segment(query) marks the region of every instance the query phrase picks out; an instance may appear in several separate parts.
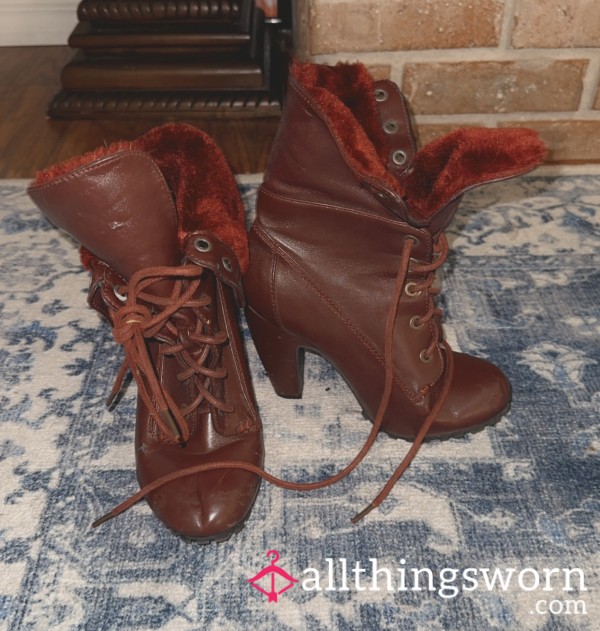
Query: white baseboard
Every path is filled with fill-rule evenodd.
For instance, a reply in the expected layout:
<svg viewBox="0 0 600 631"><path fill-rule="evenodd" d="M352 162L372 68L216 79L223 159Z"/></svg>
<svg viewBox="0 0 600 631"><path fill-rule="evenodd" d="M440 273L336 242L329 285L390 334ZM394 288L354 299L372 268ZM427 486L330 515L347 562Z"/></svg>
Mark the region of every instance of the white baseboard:
<svg viewBox="0 0 600 631"><path fill-rule="evenodd" d="M76 12L78 3L76 0L56 0L52 1L32 0L18 3L0 0L0 46L66 45L67 39L77 22L77 16Z"/></svg>

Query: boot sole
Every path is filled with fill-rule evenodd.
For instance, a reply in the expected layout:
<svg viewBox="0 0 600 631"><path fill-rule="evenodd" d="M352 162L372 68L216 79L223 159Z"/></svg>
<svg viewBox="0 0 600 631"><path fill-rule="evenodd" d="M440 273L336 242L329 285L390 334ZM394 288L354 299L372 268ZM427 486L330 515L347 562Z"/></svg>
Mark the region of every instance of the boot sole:
<svg viewBox="0 0 600 631"><path fill-rule="evenodd" d="M443 434L429 435L424 439L424 442L430 442L438 440L446 440L452 438L461 438L469 434L473 434L478 433L488 427L496 425L509 410L511 405L510 400L508 405L498 414L478 425L472 426L452 432L448 432ZM303 376L304 370L304 354L308 352L322 357L336 372L344 381L360 405L360 400L351 385L326 357L314 349L305 346L298 347L297 366L298 374ZM407 436L391 433L383 428L381 428L379 433L383 433L391 438L404 440L408 442L414 442L414 436ZM274 389L277 395L282 398L296 400L302 399L302 393L298 394L283 394ZM364 419L372 423L373 420L362 407L361 412ZM298 380L303 384L303 378Z"/></svg>
<svg viewBox="0 0 600 631"><path fill-rule="evenodd" d="M235 535L239 533L244 527L249 515L244 520L229 530L214 536L204 537L190 537L177 532L169 528L171 532L185 542L208 546L212 544L220 544L225 543L231 539Z"/></svg>
<svg viewBox="0 0 600 631"><path fill-rule="evenodd" d="M433 442L438 440L443 441L453 438L461 438L467 435L479 433L485 429L496 425L508 412L511 406L510 402L501 412L490 419L478 425L473 426L453 432L426 436L423 442ZM379 433L384 433L392 439L403 440L410 442L414 442L414 437L409 437L393 434L383 429ZM364 420L373 421L363 409L362 414Z"/></svg>

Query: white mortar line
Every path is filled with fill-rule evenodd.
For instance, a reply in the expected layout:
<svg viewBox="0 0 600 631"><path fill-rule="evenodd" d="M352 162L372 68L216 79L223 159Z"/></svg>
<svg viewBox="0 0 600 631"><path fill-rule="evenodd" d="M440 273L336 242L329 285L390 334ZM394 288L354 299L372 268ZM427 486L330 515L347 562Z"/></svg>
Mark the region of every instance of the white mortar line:
<svg viewBox="0 0 600 631"><path fill-rule="evenodd" d="M409 62L418 63L422 62L433 63L456 62L509 61L525 61L542 63L558 60L587 60L598 55L598 48L539 49L512 49L502 50L498 48L480 47L474 48L440 49L401 51L349 51L332 54L313 55L312 60L318 63L333 64L337 61L354 61L359 60L366 64L373 63L384 64L405 63Z"/></svg>
<svg viewBox="0 0 600 631"><path fill-rule="evenodd" d="M249 174L238 174L234 176L238 184L243 185L253 185L253 184L257 185L261 183L263 175L262 173L253 173Z"/></svg>
<svg viewBox="0 0 600 631"><path fill-rule="evenodd" d="M600 83L600 54L596 53L596 55L590 56L590 61L583 78L583 88L580 101L580 111L588 111L593 109L596 96Z"/></svg>
<svg viewBox="0 0 600 631"><path fill-rule="evenodd" d="M417 126L424 125L471 125L491 127L496 127L499 116L492 113L481 113L473 114L467 113L465 114L442 114L430 115L418 114L414 115L414 121Z"/></svg>
<svg viewBox="0 0 600 631"><path fill-rule="evenodd" d="M600 164L591 164L569 165L563 165L559 164L549 165L542 165L530 173L525 175L524 177L533 176L558 176L581 175L591 175L600 176Z"/></svg>
<svg viewBox="0 0 600 631"><path fill-rule="evenodd" d="M498 49L503 51L510 50L516 10L516 0L506 0L504 10L503 18L500 32Z"/></svg>
<svg viewBox="0 0 600 631"><path fill-rule="evenodd" d="M391 67L391 80L397 84L401 89L403 82L404 72L405 66L404 64L396 64Z"/></svg>
<svg viewBox="0 0 600 631"><path fill-rule="evenodd" d="M415 115L415 120L420 124L436 124L447 123L452 124L477 123L481 124L508 121L518 122L523 121L600 121L600 110L587 110L585 111L526 111L494 113L495 112L448 114L419 114Z"/></svg>

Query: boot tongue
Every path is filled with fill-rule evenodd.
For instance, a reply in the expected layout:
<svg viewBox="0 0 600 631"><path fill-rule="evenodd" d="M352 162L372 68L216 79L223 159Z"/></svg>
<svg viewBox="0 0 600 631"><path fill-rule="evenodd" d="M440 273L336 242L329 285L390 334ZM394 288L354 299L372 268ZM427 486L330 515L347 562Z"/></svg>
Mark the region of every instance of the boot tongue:
<svg viewBox="0 0 600 631"><path fill-rule="evenodd" d="M363 186L371 190L380 202L394 215L410 225L417 228L426 228L433 234L443 231L451 221L457 209L462 198L462 195L454 199L436 212L433 216L425 217L418 215L407 201L399 196L394 192L388 189L376 188L370 183L363 182Z"/></svg>
<svg viewBox="0 0 600 631"><path fill-rule="evenodd" d="M107 156L58 177L48 183L31 186L28 190L30 197L52 222L73 236L79 243L128 281L134 272L148 267L180 265L182 257L178 241L178 224L176 207L164 177L148 153L135 150L124 150Z"/></svg>
<svg viewBox="0 0 600 631"><path fill-rule="evenodd" d="M416 227L426 227L432 234L436 234L445 230L452 220L457 210L462 198L462 195L455 199L442 208L434 215L426 219L407 214L406 218L407 222Z"/></svg>

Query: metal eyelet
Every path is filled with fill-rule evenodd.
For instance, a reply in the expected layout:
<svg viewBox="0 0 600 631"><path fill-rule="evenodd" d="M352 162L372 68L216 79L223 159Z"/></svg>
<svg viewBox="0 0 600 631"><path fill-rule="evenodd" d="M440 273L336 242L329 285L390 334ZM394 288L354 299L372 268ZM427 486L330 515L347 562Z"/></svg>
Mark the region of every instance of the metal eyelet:
<svg viewBox="0 0 600 631"><path fill-rule="evenodd" d="M413 242L413 247L418 247L420 243L419 239L416 237L412 235L409 234L404 236L404 242L411 241Z"/></svg>
<svg viewBox="0 0 600 631"><path fill-rule="evenodd" d="M222 264L226 271L228 272L232 272L233 268L232 262L231 262L229 258L223 256L222 260Z"/></svg>
<svg viewBox="0 0 600 631"><path fill-rule="evenodd" d="M417 296L421 294L421 291L415 291L412 289L418 285L414 282L410 282L405 285L404 290L406 294L407 295L411 297Z"/></svg>
<svg viewBox="0 0 600 631"><path fill-rule="evenodd" d="M407 160L407 154L402 150L397 150L392 153L392 159L393 163L399 166L401 166L405 164Z"/></svg>
<svg viewBox="0 0 600 631"><path fill-rule="evenodd" d="M127 300L127 294L120 291L120 289L116 286L113 287L113 292L115 296L118 300L122 302L126 302Z"/></svg>
<svg viewBox="0 0 600 631"><path fill-rule="evenodd" d="M428 355L427 353L427 349L424 349L420 352L419 357L422 362L427 364L431 362L433 358L433 355Z"/></svg>
<svg viewBox="0 0 600 631"><path fill-rule="evenodd" d="M414 329L420 329L425 325L421 321L420 317L417 315L413 316L412 316L409 322L410 327Z"/></svg>
<svg viewBox="0 0 600 631"><path fill-rule="evenodd" d="M385 102L388 98L388 94L386 90L379 88L377 89L376 89L374 94L375 96L375 100L378 102Z"/></svg>
<svg viewBox="0 0 600 631"><path fill-rule="evenodd" d="M203 252L204 253L208 252L212 249L212 245L211 242L204 238L197 238L194 242L194 246L199 252Z"/></svg>
<svg viewBox="0 0 600 631"><path fill-rule="evenodd" d="M386 134L395 134L398 130L398 125L397 121L393 120L389 120L384 123L383 128Z"/></svg>

